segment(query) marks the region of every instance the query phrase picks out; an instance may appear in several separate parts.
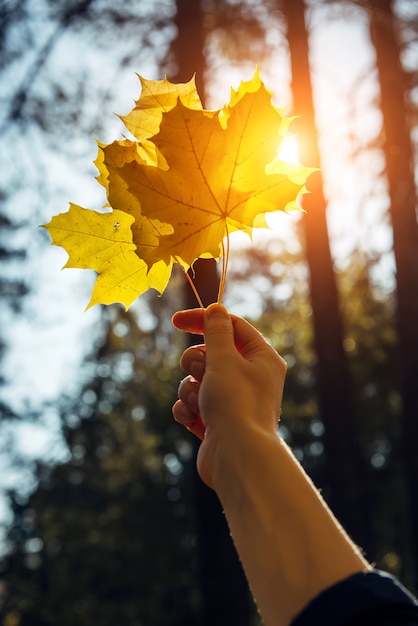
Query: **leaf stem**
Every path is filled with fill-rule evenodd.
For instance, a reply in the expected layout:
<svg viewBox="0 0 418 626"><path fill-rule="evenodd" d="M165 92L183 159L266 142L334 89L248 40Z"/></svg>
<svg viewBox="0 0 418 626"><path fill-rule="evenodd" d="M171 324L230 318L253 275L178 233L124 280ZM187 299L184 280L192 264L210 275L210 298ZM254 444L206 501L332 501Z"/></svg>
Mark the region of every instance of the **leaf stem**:
<svg viewBox="0 0 418 626"><path fill-rule="evenodd" d="M222 243L222 266L220 282L218 294L218 303L222 305L222 301L225 288L227 270L229 261L230 247L230 242L227 222L225 225L226 229L226 235Z"/></svg>
<svg viewBox="0 0 418 626"><path fill-rule="evenodd" d="M204 306L198 292L194 283L190 275L186 269L185 269L184 265L180 263L180 264L185 275L191 287L199 305L204 310Z"/></svg>

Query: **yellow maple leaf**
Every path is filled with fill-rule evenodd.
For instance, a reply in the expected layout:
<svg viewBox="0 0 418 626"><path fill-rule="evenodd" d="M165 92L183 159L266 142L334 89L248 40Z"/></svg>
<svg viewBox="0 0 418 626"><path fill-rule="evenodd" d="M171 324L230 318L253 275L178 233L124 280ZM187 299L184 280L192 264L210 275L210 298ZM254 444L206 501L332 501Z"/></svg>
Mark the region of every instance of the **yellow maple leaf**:
<svg viewBox="0 0 418 626"><path fill-rule="evenodd" d="M222 257L221 301L229 253L229 234L237 229L251 234L254 227L265 226L265 213L295 208L297 197L306 192L305 181L312 170L300 165L288 165L279 159L278 152L291 120L272 104L271 95L256 72L253 78L231 91L230 103L218 111L203 110L193 79L185 84L174 84L166 80L150 81L140 77L142 92L132 111L121 118L134 138L115 141L109 145L100 144L96 165L99 171L97 179L105 188L111 213L97 213L72 204L69 212L55 216L47 226L54 244L64 247L70 256L66 266L95 269L99 275L89 304L120 302L127 308L143 292L153 287L162 293L170 277L173 262L178 262L186 271L198 257Z"/></svg>
<svg viewBox="0 0 418 626"><path fill-rule="evenodd" d="M94 286L91 299L87 308L99 303L106 304L121 302L127 309L137 297L152 287L163 293L169 279L171 269L162 262L154 266L152 272L148 272L148 265L135 254L136 247L132 240L131 224L135 221L133 217L122 211L115 210L110 213L100 213L71 204L68 212L54 216L49 224L45 225L51 236L53 244L63 247L70 255L64 268L95 269L99 275Z"/></svg>
<svg viewBox="0 0 418 626"><path fill-rule="evenodd" d="M132 234L132 240L136 247L136 253L149 267L155 262L160 236L171 234L173 227L169 224L162 223L158 218L151 220L142 215L141 206L137 197L129 191L126 183L119 173L122 167L133 160L140 161L145 158L139 143L125 139L124 141L116 141L109 145L99 145L98 157L95 162L100 174L96 179L105 187L110 207L117 209L121 208L133 218L131 226Z"/></svg>
<svg viewBox="0 0 418 626"><path fill-rule="evenodd" d="M143 150L147 154L149 161L153 162L161 167L164 163L157 151L155 144L148 140L158 132L163 115L175 106L179 98L188 108L201 110L202 106L193 77L188 83L172 83L166 79L160 80L148 80L138 74L141 85L141 92L140 96L131 112L124 116L120 116L126 127L142 145Z"/></svg>
<svg viewBox="0 0 418 626"><path fill-rule="evenodd" d="M224 237L236 229L250 232L258 215L285 209L303 190L304 184L291 178L288 169L267 168L276 158L283 124L287 125L279 110L271 104L271 93L267 91L257 73L249 83L242 83L240 89L233 95L232 103L219 112L190 109L179 99L176 105L163 115L159 132L151 139L165 158L168 168L155 167L137 158L125 163L116 172L113 168L111 173L122 177L128 188L141 204L141 213L151 220L157 218L173 226L172 234L161 236L155 259L161 258L167 263L175 261L189 268L197 258L204 256L220 257ZM305 180L309 171L305 169Z"/></svg>

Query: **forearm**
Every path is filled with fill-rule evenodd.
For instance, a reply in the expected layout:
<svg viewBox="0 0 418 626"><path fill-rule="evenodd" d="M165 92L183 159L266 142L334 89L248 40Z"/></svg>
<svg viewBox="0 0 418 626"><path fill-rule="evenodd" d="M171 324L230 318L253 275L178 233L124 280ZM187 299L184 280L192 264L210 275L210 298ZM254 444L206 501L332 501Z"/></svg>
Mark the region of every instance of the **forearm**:
<svg viewBox="0 0 418 626"><path fill-rule="evenodd" d="M232 452L230 446L223 455L222 447L217 446L214 485L223 506L233 538L266 626L287 626L299 611L318 593L331 585L355 572L366 570L370 567L332 515L314 486L283 441L273 432L267 433L255 428L252 433L239 433L239 441Z"/></svg>

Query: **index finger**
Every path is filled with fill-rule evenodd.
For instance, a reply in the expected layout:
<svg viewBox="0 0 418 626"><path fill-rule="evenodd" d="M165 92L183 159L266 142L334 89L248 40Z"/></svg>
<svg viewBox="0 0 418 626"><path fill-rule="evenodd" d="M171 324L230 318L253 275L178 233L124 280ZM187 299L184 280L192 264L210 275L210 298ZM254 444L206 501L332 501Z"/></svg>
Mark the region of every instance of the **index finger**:
<svg viewBox="0 0 418 626"><path fill-rule="evenodd" d="M260 349L271 348L259 331L258 331L244 319L233 314L230 315L234 329L234 342L238 351L247 359L253 357ZM204 335L204 322L205 310L200 309L190 309L177 312L173 315L172 322L175 327L186 332L195 334Z"/></svg>

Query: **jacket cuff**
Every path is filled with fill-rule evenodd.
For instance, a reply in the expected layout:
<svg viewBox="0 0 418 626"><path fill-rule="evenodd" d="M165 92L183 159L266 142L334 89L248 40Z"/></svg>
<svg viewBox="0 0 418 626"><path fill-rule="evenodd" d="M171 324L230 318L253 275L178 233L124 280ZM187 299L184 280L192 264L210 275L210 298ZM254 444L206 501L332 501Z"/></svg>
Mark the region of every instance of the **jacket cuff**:
<svg viewBox="0 0 418 626"><path fill-rule="evenodd" d="M390 625L392 617L396 619L411 619L411 624L418 624L418 602L411 593L404 588L400 582L390 575L384 572L375 570L355 574L325 590L311 601L292 622L290 626L310 626L317 624L323 626L347 626L354 625L358 626L380 624Z"/></svg>

